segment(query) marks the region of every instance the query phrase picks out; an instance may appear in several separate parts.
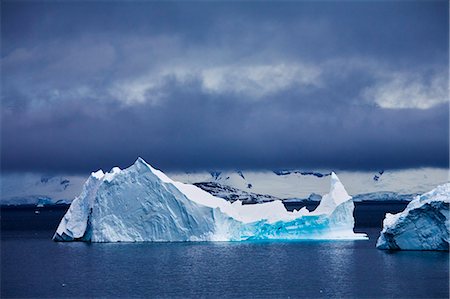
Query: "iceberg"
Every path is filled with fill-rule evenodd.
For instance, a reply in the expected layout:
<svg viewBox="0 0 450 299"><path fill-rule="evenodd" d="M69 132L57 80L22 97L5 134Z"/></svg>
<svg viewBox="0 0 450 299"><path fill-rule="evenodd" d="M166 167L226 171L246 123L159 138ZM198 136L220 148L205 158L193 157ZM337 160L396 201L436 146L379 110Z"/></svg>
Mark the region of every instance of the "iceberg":
<svg viewBox="0 0 450 299"><path fill-rule="evenodd" d="M417 197L408 204L404 211L396 214L391 214L387 213L383 223L383 229L377 241L376 247L380 249L391 250L449 250L449 241L450 217L449 213L450 195L450 183L441 185L429 192Z"/></svg>
<svg viewBox="0 0 450 299"><path fill-rule="evenodd" d="M119 242L141 242L148 241L159 242L182 241L232 241L284 239L288 240L311 239L368 239L365 234L353 232L354 222L353 214L354 206L352 199L347 193L344 187L335 174L331 174L331 189L329 194L325 195L316 210L311 212L304 208L294 212L287 211L280 200L258 204L244 205L240 201L230 202L215 196L193 185L174 181L160 171L147 164L141 157L132 166L123 170L115 167L107 174L100 170L92 174L86 182L80 195L75 198L60 223L53 238L56 241Z"/></svg>

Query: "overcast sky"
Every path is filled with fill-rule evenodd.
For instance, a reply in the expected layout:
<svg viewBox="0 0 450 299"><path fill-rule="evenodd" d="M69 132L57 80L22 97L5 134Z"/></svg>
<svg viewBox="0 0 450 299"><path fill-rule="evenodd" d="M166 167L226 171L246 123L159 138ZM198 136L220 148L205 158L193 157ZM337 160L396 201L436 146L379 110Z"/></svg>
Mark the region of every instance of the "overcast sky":
<svg viewBox="0 0 450 299"><path fill-rule="evenodd" d="M2 69L1 114L2 126L1 159L3 171L22 171L84 173L101 168L130 165L139 156L163 170L320 168L353 170L407 168L424 166L449 167L448 51L448 1L436 1L280 2L127 2L18 2L2 1L1 15Z"/></svg>

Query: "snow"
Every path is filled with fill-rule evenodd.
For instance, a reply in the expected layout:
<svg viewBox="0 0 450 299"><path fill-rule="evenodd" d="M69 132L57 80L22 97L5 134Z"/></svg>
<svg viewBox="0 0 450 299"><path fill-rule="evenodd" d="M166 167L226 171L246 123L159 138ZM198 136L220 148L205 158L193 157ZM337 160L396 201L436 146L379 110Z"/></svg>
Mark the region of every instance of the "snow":
<svg viewBox="0 0 450 299"><path fill-rule="evenodd" d="M318 206L314 212L314 214L321 214L321 213L330 215L338 206L347 201L352 199L347 192L335 173L333 172L331 175L331 188L330 193L325 195L321 200Z"/></svg>
<svg viewBox="0 0 450 299"><path fill-rule="evenodd" d="M388 201L397 201L395 202L409 201L413 200L418 194L400 194L393 192L374 192L370 193L360 194L353 196L353 201L356 202L366 202L375 201L379 202Z"/></svg>
<svg viewBox="0 0 450 299"><path fill-rule="evenodd" d="M211 182L207 182L205 183L196 183L195 185L200 188L206 191L214 196L222 198L228 201L233 202L238 200L245 204L260 203L273 201L278 200L282 200L272 196L253 193L254 192L249 192L238 189L217 183Z"/></svg>
<svg viewBox="0 0 450 299"><path fill-rule="evenodd" d="M242 170L243 178L235 171L229 171L221 172L217 177L213 176L208 172L202 172L188 173L176 172L169 174L174 180L192 184L195 183L212 182L246 191L249 191L260 194L265 194L284 199L306 199L313 193L326 193L329 187L329 176L318 177L306 173L314 173L327 174L331 170L300 171L302 170L284 171L277 171L284 175L278 175L274 172L269 170L265 171L248 171ZM385 192L394 192L398 194L421 194L438 186L448 181L448 169L442 168L425 168L420 168L397 170L386 170L382 173L373 171L344 171L340 170L336 171L340 178L344 183L349 194L353 196L359 194ZM378 181L374 179L375 175L379 176ZM253 188L248 188L249 183Z"/></svg>
<svg viewBox="0 0 450 299"><path fill-rule="evenodd" d="M61 221L57 229L56 234L61 238L65 238L71 240L82 239L84 236L87 241L89 237L85 235L89 219L90 208L92 207L97 190L103 179L107 179L106 178L102 171L97 171L90 176L84 185L81 194L73 200L68 210Z"/></svg>
<svg viewBox="0 0 450 299"><path fill-rule="evenodd" d="M387 213L383 223L383 229L377 242L377 248L381 249L400 250L449 250L449 245L450 215L449 216L450 193L450 182L436 188L429 192L417 197L407 205L404 211L396 214L391 214Z"/></svg>
<svg viewBox="0 0 450 299"><path fill-rule="evenodd" d="M81 192L83 184L86 180L86 176L82 176L70 175L66 176L54 175L47 175L32 173L2 173L0 177L1 192L0 203L4 205L49 205L63 203L69 203Z"/></svg>
<svg viewBox="0 0 450 299"><path fill-rule="evenodd" d="M121 172L121 169L118 167L113 167L111 171L111 172L104 174L103 177L105 181L110 182L114 179L115 176ZM100 174L98 170L97 172L98 174L95 176L100 176L103 171L99 170L102 172Z"/></svg>
<svg viewBox="0 0 450 299"><path fill-rule="evenodd" d="M98 172L94 172L90 175L93 176L95 178L100 180L105 175L103 171L101 170L96 171Z"/></svg>
<svg viewBox="0 0 450 299"><path fill-rule="evenodd" d="M228 195L224 194L224 197L239 197L245 192L283 199L289 199L296 201L307 199L314 193L326 193L329 187L330 170L318 170L310 171L306 170L254 171L240 170L236 171L180 173L169 173L170 178L162 173L167 179L190 184L199 183L211 183L236 189L238 191ZM416 169L373 171L338 171L339 178L345 183L347 191L352 195L354 201L373 200L411 200L415 195L424 193L448 181L448 170L436 168L418 168ZM48 204L54 204L59 201L70 203L81 191L87 176L68 175L64 176L53 176L31 173L22 174L14 173L3 173L0 177L2 190L0 200L1 205L37 204L40 199L46 199ZM119 168L115 168L112 173L106 175L112 179ZM105 175L101 170L95 175L101 178ZM257 202L266 201L262 196ZM309 199L319 200L318 196ZM160 180L165 181L165 177Z"/></svg>
<svg viewBox="0 0 450 299"><path fill-rule="evenodd" d="M365 234L354 234L353 229L354 223L353 214L354 204L334 172L331 177L331 189L329 194L324 196L324 203L319 205L320 209L310 212L306 209L292 212L287 211L281 201L275 201L254 205L244 205L239 201L231 203L215 196L193 185L174 181L162 172L149 165L140 157L133 165L126 169L113 168L111 172L102 175L102 172L93 173L84 186L81 194L74 200L55 233L54 239L58 241L71 241L75 240L100 242L171 241L239 241L257 239L363 239L367 238Z"/></svg>

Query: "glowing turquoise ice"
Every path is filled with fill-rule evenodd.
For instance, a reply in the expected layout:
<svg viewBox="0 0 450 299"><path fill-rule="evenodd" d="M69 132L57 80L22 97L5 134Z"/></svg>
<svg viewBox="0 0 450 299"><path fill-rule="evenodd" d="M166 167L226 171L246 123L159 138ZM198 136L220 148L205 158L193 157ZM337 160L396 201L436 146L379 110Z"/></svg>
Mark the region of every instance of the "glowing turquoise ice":
<svg viewBox="0 0 450 299"><path fill-rule="evenodd" d="M243 205L239 202L231 203L216 197L192 185L173 181L160 171L153 168L140 158L135 164L124 170L116 168L105 174L101 171L92 174L84 186L81 194L75 199L58 227L54 237L56 241L125 242L162 241L232 241L285 239L286 240L311 239L358 239L365 238L365 234L354 234L353 229L354 223L353 214L354 206L352 200L335 174L332 174L330 193L324 196L316 210L311 212L305 209L292 212L287 211L281 201L277 201L254 205Z"/></svg>

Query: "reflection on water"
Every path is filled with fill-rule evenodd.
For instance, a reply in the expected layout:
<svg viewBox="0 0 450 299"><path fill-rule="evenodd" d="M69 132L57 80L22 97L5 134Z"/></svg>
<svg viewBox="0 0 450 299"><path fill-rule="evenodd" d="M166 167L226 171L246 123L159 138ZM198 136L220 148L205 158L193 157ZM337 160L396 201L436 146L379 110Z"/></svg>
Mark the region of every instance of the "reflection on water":
<svg viewBox="0 0 450 299"><path fill-rule="evenodd" d="M2 262L1 289L3 297L74 296L78 297L95 296L128 296L147 297L153 295L168 297L325 297L351 297L355 298L370 297L448 297L448 252L400 252L392 254L374 249L378 229L366 229L371 239L367 241L347 241L214 243L123 243L111 244L55 243L50 240L52 232L46 231L7 231L2 234Z"/></svg>

